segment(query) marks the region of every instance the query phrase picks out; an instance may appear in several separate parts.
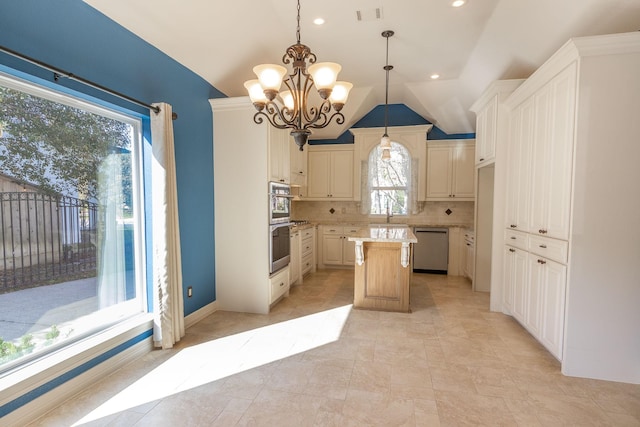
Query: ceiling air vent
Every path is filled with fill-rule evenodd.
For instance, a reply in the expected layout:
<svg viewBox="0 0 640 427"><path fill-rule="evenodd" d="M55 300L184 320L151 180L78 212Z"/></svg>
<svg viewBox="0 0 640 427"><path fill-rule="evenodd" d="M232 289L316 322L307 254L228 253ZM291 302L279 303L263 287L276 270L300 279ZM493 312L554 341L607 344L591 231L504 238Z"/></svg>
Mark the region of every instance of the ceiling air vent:
<svg viewBox="0 0 640 427"><path fill-rule="evenodd" d="M382 8L371 8L373 9L359 10L356 11L357 21L374 21L382 19Z"/></svg>

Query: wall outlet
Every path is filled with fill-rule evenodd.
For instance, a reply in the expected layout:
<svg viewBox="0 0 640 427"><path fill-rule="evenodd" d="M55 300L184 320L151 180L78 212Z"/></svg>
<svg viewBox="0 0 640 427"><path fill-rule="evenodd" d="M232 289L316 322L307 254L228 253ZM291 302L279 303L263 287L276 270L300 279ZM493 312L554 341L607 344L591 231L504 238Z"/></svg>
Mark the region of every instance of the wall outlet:
<svg viewBox="0 0 640 427"><path fill-rule="evenodd" d="M193 296L193 291L191 286L190 285L187 289L187 295L189 298Z"/></svg>

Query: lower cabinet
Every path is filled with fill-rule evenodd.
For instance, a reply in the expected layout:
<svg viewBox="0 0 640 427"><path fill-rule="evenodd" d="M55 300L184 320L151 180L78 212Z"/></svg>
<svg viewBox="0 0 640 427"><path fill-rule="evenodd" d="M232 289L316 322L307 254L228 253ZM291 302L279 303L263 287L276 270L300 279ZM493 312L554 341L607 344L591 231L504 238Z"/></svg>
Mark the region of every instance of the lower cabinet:
<svg viewBox="0 0 640 427"><path fill-rule="evenodd" d="M289 267L285 267L270 277L269 281L270 287L270 304L272 304L276 301L283 296L288 296L289 290L289 274L290 270Z"/></svg>
<svg viewBox="0 0 640 427"><path fill-rule="evenodd" d="M340 226L323 226L321 242L322 246L322 264L326 266L353 266L355 263L355 242L348 241L348 237L357 235L360 227Z"/></svg>
<svg viewBox="0 0 640 427"><path fill-rule="evenodd" d="M563 356L564 321L567 267L559 262L519 248L505 245L503 266L504 270L503 302L506 309L539 341L560 361Z"/></svg>
<svg viewBox="0 0 640 427"><path fill-rule="evenodd" d="M290 281L289 279L290 284L294 284L300 279L301 275L301 270L300 266L301 262L301 246L300 231L294 230L290 233Z"/></svg>

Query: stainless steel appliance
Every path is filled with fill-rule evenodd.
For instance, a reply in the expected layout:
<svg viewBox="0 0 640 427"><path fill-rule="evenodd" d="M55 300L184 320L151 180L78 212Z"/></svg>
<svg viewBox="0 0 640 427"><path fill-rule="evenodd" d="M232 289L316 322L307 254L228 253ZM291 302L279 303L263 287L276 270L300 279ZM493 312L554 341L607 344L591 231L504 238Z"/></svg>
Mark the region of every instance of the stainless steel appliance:
<svg viewBox="0 0 640 427"><path fill-rule="evenodd" d="M287 223L290 221L291 209L291 200L292 198L290 185L278 182L269 182L269 224L276 224Z"/></svg>
<svg viewBox="0 0 640 427"><path fill-rule="evenodd" d="M413 245L413 271L418 272L442 274L447 274L448 268L448 228L414 227L414 233L419 241Z"/></svg>
<svg viewBox="0 0 640 427"><path fill-rule="evenodd" d="M272 274L285 267L290 263L290 223L285 223L270 225L269 257L270 261L270 267L269 272Z"/></svg>

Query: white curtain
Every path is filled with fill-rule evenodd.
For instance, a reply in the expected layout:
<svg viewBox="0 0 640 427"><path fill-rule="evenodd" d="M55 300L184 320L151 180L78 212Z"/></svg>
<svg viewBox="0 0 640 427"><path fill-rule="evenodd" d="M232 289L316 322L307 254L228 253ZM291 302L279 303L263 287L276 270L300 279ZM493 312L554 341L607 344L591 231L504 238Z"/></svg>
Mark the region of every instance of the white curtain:
<svg viewBox="0 0 640 427"><path fill-rule="evenodd" d="M99 250L97 260L97 269L98 303L100 309L112 306L126 300L126 291L124 237L124 227L121 209L123 203L122 194L121 153L110 153L100 165L98 170L99 214L101 221L98 233Z"/></svg>
<svg viewBox="0 0 640 427"><path fill-rule="evenodd" d="M180 241L178 218L178 208L172 115L171 105L164 103L152 104L160 109L159 113L151 112L152 151L153 155L152 172L153 271L154 345L163 349L170 348L184 336L184 317Z"/></svg>

